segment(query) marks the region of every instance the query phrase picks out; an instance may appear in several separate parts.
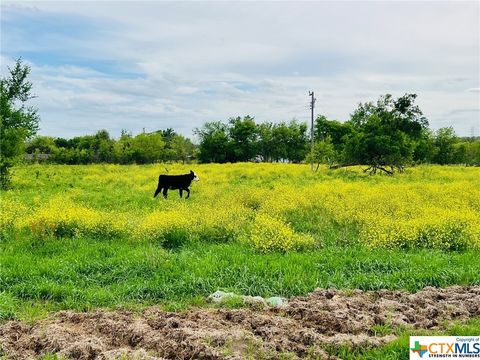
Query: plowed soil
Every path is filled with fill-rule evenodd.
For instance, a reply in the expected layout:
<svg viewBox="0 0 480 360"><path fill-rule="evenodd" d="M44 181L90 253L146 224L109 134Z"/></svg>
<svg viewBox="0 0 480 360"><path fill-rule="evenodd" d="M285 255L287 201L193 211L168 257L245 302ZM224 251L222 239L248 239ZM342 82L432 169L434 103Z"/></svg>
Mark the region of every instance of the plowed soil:
<svg viewBox="0 0 480 360"><path fill-rule="evenodd" d="M229 310L221 308L195 309L179 313L165 312L156 307L149 308L140 313L125 311L98 311L83 313L61 311L32 325L17 321L10 321L0 325L0 337L1 351L12 359L28 359L54 353L69 359L116 359L120 357L131 359L243 359L247 358L278 359L284 356L288 358L333 359L324 349L329 346L346 345L353 347L380 346L395 339L393 334L381 336L375 331L383 326L392 329L401 326L425 329L437 328L446 322L456 320L463 321L480 315L480 287L465 287L456 286L444 289L427 288L415 294L399 291L343 291L319 289L307 296L291 298L282 308L256 309L246 308Z"/></svg>

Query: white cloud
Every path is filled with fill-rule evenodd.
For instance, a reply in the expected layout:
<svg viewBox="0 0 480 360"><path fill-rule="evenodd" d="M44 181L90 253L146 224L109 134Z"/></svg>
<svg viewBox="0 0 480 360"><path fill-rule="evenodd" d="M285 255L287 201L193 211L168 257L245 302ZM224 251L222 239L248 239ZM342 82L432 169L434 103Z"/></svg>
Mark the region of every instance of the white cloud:
<svg viewBox="0 0 480 360"><path fill-rule="evenodd" d="M316 90L318 110L330 117L345 121L360 101L375 100L380 94L414 92L419 95L418 101L433 127L453 125L460 134L469 134L472 126L480 128L480 112L461 109L479 109L480 57L479 4L474 2L283 2L279 3L259 2L198 3L160 2L25 2L2 5L17 19L25 14L38 19L38 26L49 24L56 18L70 18L82 28L59 33L60 29L45 25L42 37L28 31L28 26L18 30L11 22L2 34L2 67L14 55L29 54L24 58L32 63L32 77L38 97L35 101L42 116L42 132L49 135L70 136L92 132L103 127L118 136L122 127L136 132L142 129L172 127L188 135L205 121L224 120L231 116L250 114L260 120L278 121L293 118L309 120L307 91ZM50 59L41 58L41 52L53 51Z"/></svg>

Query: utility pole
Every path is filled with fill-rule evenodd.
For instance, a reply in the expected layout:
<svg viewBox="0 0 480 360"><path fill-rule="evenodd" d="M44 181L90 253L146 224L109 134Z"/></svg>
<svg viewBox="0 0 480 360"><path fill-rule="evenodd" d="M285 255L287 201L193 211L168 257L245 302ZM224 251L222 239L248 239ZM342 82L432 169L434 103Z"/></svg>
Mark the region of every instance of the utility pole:
<svg viewBox="0 0 480 360"><path fill-rule="evenodd" d="M314 93L315 92L311 91L309 92L309 96L311 96L311 101L310 105L311 113L311 153L313 156L314 144L314 108L316 100L315 96L314 98ZM311 157L311 170L313 171L314 164L313 163L313 157Z"/></svg>

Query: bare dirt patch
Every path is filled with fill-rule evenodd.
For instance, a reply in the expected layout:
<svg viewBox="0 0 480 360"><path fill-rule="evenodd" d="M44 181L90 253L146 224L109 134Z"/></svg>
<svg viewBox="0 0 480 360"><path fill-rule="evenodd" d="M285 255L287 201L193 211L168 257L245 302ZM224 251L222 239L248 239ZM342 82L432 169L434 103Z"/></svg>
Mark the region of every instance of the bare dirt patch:
<svg viewBox="0 0 480 360"><path fill-rule="evenodd" d="M462 321L480 316L480 287L465 287L455 286L444 289L428 288L413 294L401 291L344 291L319 289L307 296L292 298L282 308L258 309L192 309L187 312L175 313L163 311L156 307L149 308L140 313L125 311L97 311L85 313L62 311L32 325L17 321L11 321L0 325L0 343L2 351L11 359L22 359L37 358L43 354L54 353L69 359L116 359L122 356L132 359L240 359L251 358L278 359L285 355L288 359L309 358L334 359L323 350L326 346L348 345L353 347L380 346L395 339L395 335L378 332L379 328L395 328L401 326L426 329L440 327L441 323L456 320Z"/></svg>

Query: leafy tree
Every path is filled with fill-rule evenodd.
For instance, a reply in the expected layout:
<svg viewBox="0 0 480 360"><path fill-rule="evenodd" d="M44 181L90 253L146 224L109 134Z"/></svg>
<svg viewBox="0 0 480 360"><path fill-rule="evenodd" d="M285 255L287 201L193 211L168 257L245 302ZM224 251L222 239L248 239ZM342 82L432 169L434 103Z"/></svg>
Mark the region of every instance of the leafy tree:
<svg viewBox="0 0 480 360"><path fill-rule="evenodd" d="M290 132L288 126L285 122L281 122L281 123L274 125L272 132L272 159L277 162L288 159L288 148L289 134Z"/></svg>
<svg viewBox="0 0 480 360"><path fill-rule="evenodd" d="M71 165L80 163L80 155L78 150L74 148L67 147L57 147L48 159L48 163L49 162L64 164L69 164Z"/></svg>
<svg viewBox="0 0 480 360"><path fill-rule="evenodd" d="M273 134L274 124L270 122L266 122L258 125L257 126L258 139L257 144L258 155L260 155L265 162L272 161L274 151L273 142Z"/></svg>
<svg viewBox="0 0 480 360"><path fill-rule="evenodd" d="M175 131L171 128L167 128L167 129L158 131L162 136L162 137L166 144L169 144L177 135Z"/></svg>
<svg viewBox="0 0 480 360"><path fill-rule="evenodd" d="M442 128L436 131L434 136L434 140L435 154L433 158L433 161L438 164L450 164L455 163L455 144L457 143L458 139L452 127L445 127L447 128Z"/></svg>
<svg viewBox="0 0 480 360"><path fill-rule="evenodd" d="M345 142L346 137L352 133L352 125L348 122L343 123L339 121L335 120L329 120L323 115L319 115L315 121L314 127L315 135L315 139L322 141L329 139L329 141L333 146L335 155L330 158L336 161L342 161L342 156L344 152Z"/></svg>
<svg viewBox="0 0 480 360"><path fill-rule="evenodd" d="M26 106L26 102L34 97L31 91L32 87L32 83L27 80L30 71L30 67L22 63L22 59L18 59L13 68L8 67L9 73L8 77L0 79L0 187L7 188L10 182L9 170L19 158L23 155L25 140L33 136L38 130L38 124L40 119L36 108Z"/></svg>
<svg viewBox="0 0 480 360"><path fill-rule="evenodd" d="M29 154L39 153L44 154L51 154L55 152L57 148L54 137L44 136L37 136L29 140L26 144L26 153Z"/></svg>
<svg viewBox="0 0 480 360"><path fill-rule="evenodd" d="M457 142L454 146L454 163L457 164L467 164L467 154L468 144L464 142Z"/></svg>
<svg viewBox="0 0 480 360"><path fill-rule="evenodd" d="M110 138L110 136L107 130L101 130L96 133L93 142L92 149L94 153L94 158L95 162L112 162L114 158L114 150L113 152L114 144L114 140Z"/></svg>
<svg viewBox="0 0 480 360"><path fill-rule="evenodd" d="M317 163L316 172L318 169L320 164L327 164L330 166L332 166L336 153L330 137L328 136L323 140L317 142L312 150L307 156L305 160L307 162Z"/></svg>
<svg viewBox="0 0 480 360"><path fill-rule="evenodd" d="M298 162L304 160L307 152L307 126L305 123L301 123L294 119L288 123L282 122L273 126L271 143L273 148L272 151L272 156L273 160L278 161L289 160L287 161Z"/></svg>
<svg viewBox="0 0 480 360"><path fill-rule="evenodd" d="M171 147L173 154L173 160L178 161L182 161L183 164L190 159L194 158L195 149L195 145L191 141L191 140L180 135L176 135L171 141Z"/></svg>
<svg viewBox="0 0 480 360"><path fill-rule="evenodd" d="M466 163L467 165L471 165L480 166L480 139L475 140L477 141L471 141L467 142L466 159Z"/></svg>
<svg viewBox="0 0 480 360"><path fill-rule="evenodd" d="M54 142L57 148L73 148L73 145L70 140L69 140L62 138L56 138L55 137Z"/></svg>
<svg viewBox="0 0 480 360"><path fill-rule="evenodd" d="M177 135L175 131L171 128L168 128L164 130L159 130L155 132L159 134L162 136L162 137L165 143L165 148L163 152L161 160L165 161L174 160L175 160L176 156L175 152L172 148L172 145L173 141Z"/></svg>
<svg viewBox="0 0 480 360"><path fill-rule="evenodd" d="M348 135L351 131L350 123L342 123L336 120L329 120L323 115L319 115L315 121L314 127L315 135L315 139L324 140L329 136L331 143L336 147L341 147L344 143L344 136Z"/></svg>
<svg viewBox="0 0 480 360"><path fill-rule="evenodd" d="M257 153L257 147L258 131L257 126L253 118L247 115L243 119L240 117L230 119L229 124L229 136L231 140L231 145L235 159L233 161L250 161Z"/></svg>
<svg viewBox="0 0 480 360"><path fill-rule="evenodd" d="M141 133L134 137L131 146L132 156L134 161L139 164L152 163L162 158L162 153L165 147L165 142L164 142L161 134L157 133L153 133L149 134L145 133Z"/></svg>
<svg viewBox="0 0 480 360"><path fill-rule="evenodd" d="M219 121L215 122L207 122L200 128L195 129L194 132L200 139L199 152L199 161L205 163L213 162L216 163L223 163L230 161L234 158L231 149L231 145L228 133L228 126Z"/></svg>
<svg viewBox="0 0 480 360"><path fill-rule="evenodd" d="M412 161L416 142L424 132L428 124L419 107L414 104L417 94L407 94L395 100L388 94L379 98L376 104L371 102L359 105L348 122L352 129L351 133L345 137L344 161L349 164L362 164L369 165L369 169L373 174L379 169L391 174L394 168L402 170L404 166Z"/></svg>
<svg viewBox="0 0 480 360"><path fill-rule="evenodd" d="M94 149L95 137L94 135L86 135L82 136L74 137L71 141L74 148L81 150L85 150L88 152ZM92 159L93 158L93 154L91 154Z"/></svg>
<svg viewBox="0 0 480 360"><path fill-rule="evenodd" d="M413 161L416 163L427 163L432 162L434 155L435 155L434 138L432 131L429 129L424 129L424 130L417 140L415 142L415 146L413 156Z"/></svg>
<svg viewBox="0 0 480 360"><path fill-rule="evenodd" d="M307 153L307 145L308 141L307 134L307 124L299 122L293 118L288 124L287 152L287 158L291 161L297 163L301 162L305 157Z"/></svg>
<svg viewBox="0 0 480 360"><path fill-rule="evenodd" d="M115 162L122 164L126 164L134 162L133 155L133 139L132 135L122 130L121 136L119 140L115 142L113 151L114 155Z"/></svg>

